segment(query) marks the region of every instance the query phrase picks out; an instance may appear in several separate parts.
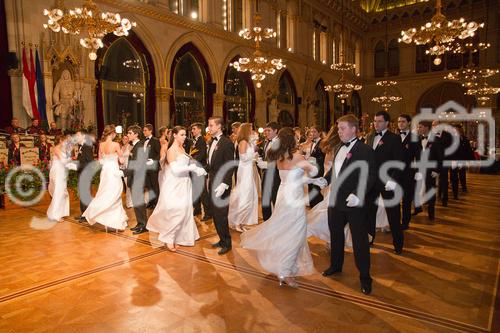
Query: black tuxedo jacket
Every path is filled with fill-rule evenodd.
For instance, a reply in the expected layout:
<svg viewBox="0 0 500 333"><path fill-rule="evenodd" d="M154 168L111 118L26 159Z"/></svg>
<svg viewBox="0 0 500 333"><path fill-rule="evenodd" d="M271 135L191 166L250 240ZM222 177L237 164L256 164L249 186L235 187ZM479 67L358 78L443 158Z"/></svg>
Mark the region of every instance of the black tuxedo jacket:
<svg viewBox="0 0 500 333"><path fill-rule="evenodd" d="M376 168L377 172L385 162L392 161L399 161L404 162L404 158L403 147L400 136L387 130L383 135L379 143L374 150L375 154ZM402 171L394 168L388 170L388 174L395 182L400 183ZM382 191L385 189L385 182L381 180L378 174L376 176L375 190ZM367 137L367 145L371 148L373 147L373 143L375 139L375 134L373 133Z"/></svg>
<svg viewBox="0 0 500 333"><path fill-rule="evenodd" d="M232 182L232 178L234 167L227 170L222 178L222 180L215 183L215 179L217 174L222 167L227 163L234 160L234 146L233 142L223 135L217 141L212 139L208 148L208 153L210 149L211 145L216 145L215 149L213 152L211 160L207 160L208 164L207 169L211 186L211 188L215 188L221 183L228 185L231 189Z"/></svg>
<svg viewBox="0 0 500 333"><path fill-rule="evenodd" d="M195 159L202 167L206 167L207 163L207 156L208 152L207 149L207 145L203 137L204 136L199 136L198 139L193 141L194 143L193 148L196 149L196 152L192 154L193 159Z"/></svg>
<svg viewBox="0 0 500 333"><path fill-rule="evenodd" d="M366 187L365 198L361 198L357 191L361 181L360 177L361 173L358 167L347 175L345 179L341 182L336 179L334 180L330 189L330 198L335 198L334 207L337 209L345 211L368 207L369 201L367 198L368 193L372 190L377 176L377 172L375 164L375 154L372 148L359 140L357 140L344 161L342 165L337 178L341 178L346 169L349 165L358 161L363 161L367 163L368 167L368 176L364 183L360 185ZM347 207L346 200L351 193L357 196L363 201L363 205L356 207ZM333 174L335 167L335 158L342 145L341 143L335 147L332 167L324 177L330 185ZM333 194L336 192L336 198Z"/></svg>
<svg viewBox="0 0 500 333"><path fill-rule="evenodd" d="M318 173L317 177L322 177L324 174L324 165L325 155L321 149L320 146L322 140L320 139L314 148L310 155L310 157L314 157L316 160L317 165L318 169Z"/></svg>
<svg viewBox="0 0 500 333"><path fill-rule="evenodd" d="M79 150L77 157L79 163L78 164L77 172L80 173L84 170L86 166L94 160L93 155L93 145L84 143Z"/></svg>
<svg viewBox="0 0 500 333"><path fill-rule="evenodd" d="M154 137L152 137L149 141L147 145L147 147L148 159L152 159L157 164L160 158L160 155L161 145L158 138ZM146 140L142 140L141 142L142 144L142 148L144 148L144 144Z"/></svg>
<svg viewBox="0 0 500 333"><path fill-rule="evenodd" d="M425 147L429 154L428 159L430 161L437 162L436 167L428 169L425 176L426 178L430 177L432 171L439 173L441 172L442 168L443 159L444 153L443 147L440 140L438 138L434 138L434 141L429 141L433 138L430 137ZM421 161L423 156L424 150L422 146L422 137L419 138L417 155L416 157L417 161Z"/></svg>
<svg viewBox="0 0 500 333"><path fill-rule="evenodd" d="M137 165L141 166L146 167L146 163L148 158L147 154L143 152L144 142L145 141L139 140L133 147L130 153L127 167L124 171L125 175L127 178L127 185L130 189L133 186L135 178L135 173L133 169L135 167L137 170Z"/></svg>
<svg viewBox="0 0 500 333"><path fill-rule="evenodd" d="M412 162L417 161L417 156L419 152L420 138L415 134L410 131L402 142L403 152L403 160L405 164L405 168L403 172L403 177L409 177L407 176L413 172L411 166Z"/></svg>

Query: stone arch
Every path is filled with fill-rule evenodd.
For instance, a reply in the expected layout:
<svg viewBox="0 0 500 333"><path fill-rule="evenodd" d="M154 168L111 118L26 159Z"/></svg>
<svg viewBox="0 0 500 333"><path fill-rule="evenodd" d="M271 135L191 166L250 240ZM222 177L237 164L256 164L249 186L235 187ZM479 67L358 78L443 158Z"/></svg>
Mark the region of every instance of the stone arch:
<svg viewBox="0 0 500 333"><path fill-rule="evenodd" d="M474 105L474 98L470 96L464 95L465 90L459 83L444 81L446 82L441 82L434 85L429 88L424 92L423 92L418 101L415 112L419 114L421 107L431 108L434 110L441 105L451 100L453 100L467 109L471 109Z"/></svg>

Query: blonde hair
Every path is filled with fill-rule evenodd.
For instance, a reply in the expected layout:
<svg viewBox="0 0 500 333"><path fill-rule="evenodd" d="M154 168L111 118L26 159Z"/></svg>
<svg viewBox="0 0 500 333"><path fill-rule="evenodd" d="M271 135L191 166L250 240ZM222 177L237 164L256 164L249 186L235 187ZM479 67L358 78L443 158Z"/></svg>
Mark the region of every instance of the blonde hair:
<svg viewBox="0 0 500 333"><path fill-rule="evenodd" d="M239 143L244 140L248 142L249 142L251 134L252 134L252 124L250 123L244 123L240 125L238 133L236 140Z"/></svg>
<svg viewBox="0 0 500 333"><path fill-rule="evenodd" d="M112 133L116 133L115 130L115 125L111 124L110 125L106 125L102 134L101 138L101 142L104 142L107 138L108 136L114 134Z"/></svg>

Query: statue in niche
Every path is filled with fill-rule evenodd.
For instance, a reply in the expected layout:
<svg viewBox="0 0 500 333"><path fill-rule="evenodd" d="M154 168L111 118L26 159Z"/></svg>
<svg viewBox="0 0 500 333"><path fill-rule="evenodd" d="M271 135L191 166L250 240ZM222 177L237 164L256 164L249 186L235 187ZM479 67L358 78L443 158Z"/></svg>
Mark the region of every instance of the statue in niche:
<svg viewBox="0 0 500 333"><path fill-rule="evenodd" d="M57 82L54 89L53 94L54 111L53 112L56 119L56 122L59 128L66 129L71 128L72 122L72 116L73 110L76 104L75 95L75 84L72 79L69 70L65 69L62 73L60 78Z"/></svg>

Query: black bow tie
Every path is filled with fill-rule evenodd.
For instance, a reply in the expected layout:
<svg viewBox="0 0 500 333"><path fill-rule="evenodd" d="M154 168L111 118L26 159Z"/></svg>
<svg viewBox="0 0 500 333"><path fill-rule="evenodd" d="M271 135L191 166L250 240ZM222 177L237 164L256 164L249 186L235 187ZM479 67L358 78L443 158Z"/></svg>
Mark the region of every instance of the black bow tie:
<svg viewBox="0 0 500 333"><path fill-rule="evenodd" d="M131 146L134 146L134 143L131 141L130 141L127 143Z"/></svg>
<svg viewBox="0 0 500 333"><path fill-rule="evenodd" d="M218 141L219 138L218 137L214 137L213 140L214 141Z"/></svg>
<svg viewBox="0 0 500 333"><path fill-rule="evenodd" d="M400 131L400 134L403 135L407 135L407 132L405 131Z"/></svg>
<svg viewBox="0 0 500 333"><path fill-rule="evenodd" d="M375 136L379 136L378 135L382 136L384 134L381 132L376 132Z"/></svg>
<svg viewBox="0 0 500 333"><path fill-rule="evenodd" d="M428 136L422 136L422 139L428 139Z"/></svg>
<svg viewBox="0 0 500 333"><path fill-rule="evenodd" d="M349 147L351 143L355 141L356 139L357 138L354 139L347 142L343 142L343 145L347 147Z"/></svg>

